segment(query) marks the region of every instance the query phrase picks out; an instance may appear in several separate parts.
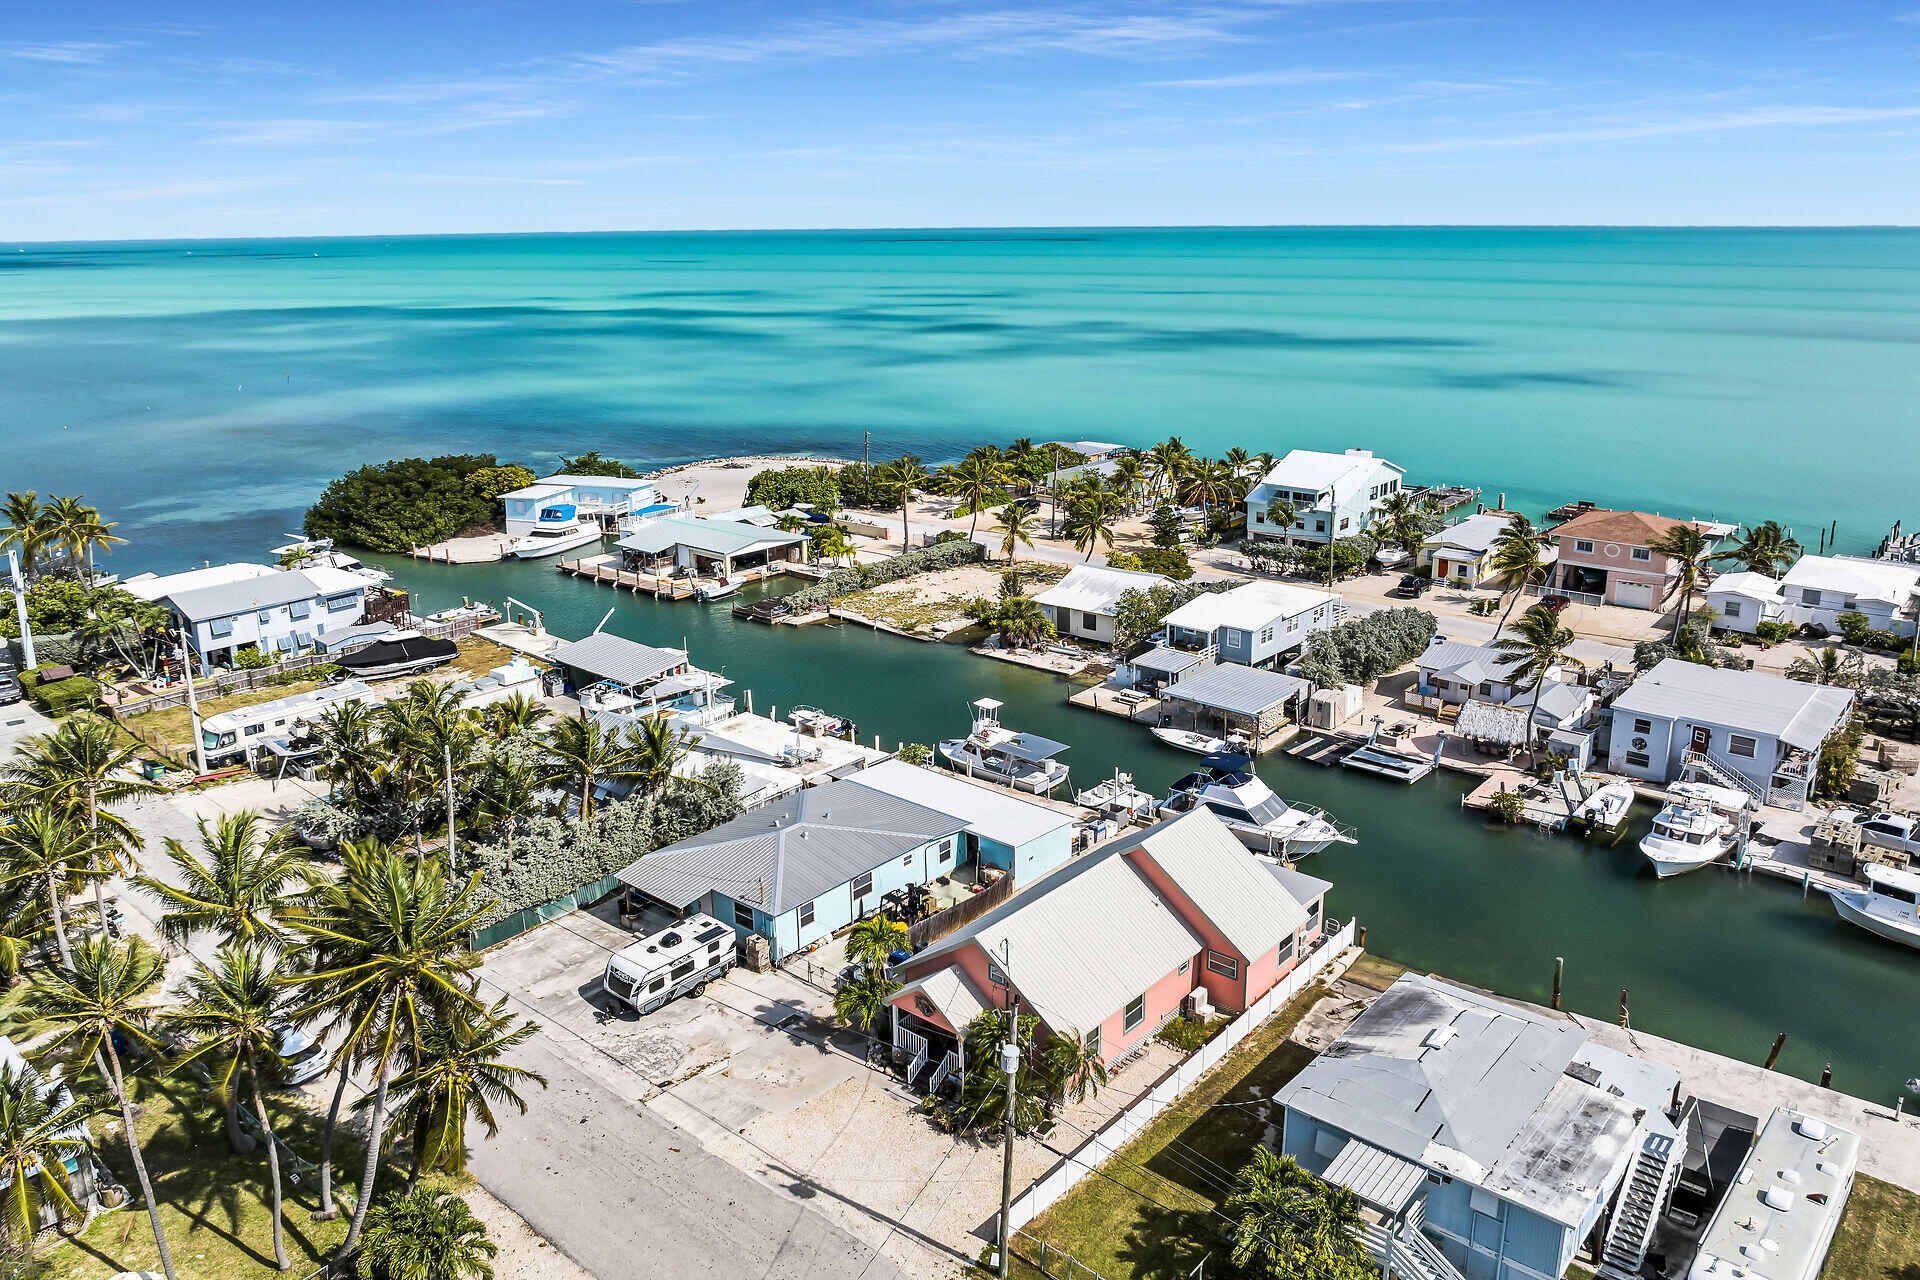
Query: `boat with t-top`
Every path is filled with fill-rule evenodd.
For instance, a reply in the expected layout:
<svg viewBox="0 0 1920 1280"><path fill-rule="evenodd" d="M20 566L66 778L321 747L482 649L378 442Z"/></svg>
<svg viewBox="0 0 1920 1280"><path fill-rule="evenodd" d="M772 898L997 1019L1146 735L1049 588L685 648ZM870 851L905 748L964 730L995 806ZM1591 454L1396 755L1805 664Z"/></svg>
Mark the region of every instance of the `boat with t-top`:
<svg viewBox="0 0 1920 1280"><path fill-rule="evenodd" d="M1067 779L1068 766L1054 758L1067 749L1069 744L1008 729L999 722L1002 701L985 697L972 702L973 720L969 734L963 738L944 740L938 744L937 753L948 765L971 776L979 776L1036 794L1049 794Z"/></svg>
<svg viewBox="0 0 1920 1280"><path fill-rule="evenodd" d="M1163 815L1180 814L1203 808L1211 810L1252 850L1292 860L1304 857L1336 843L1355 844L1355 838L1336 824L1324 811L1311 806L1293 806L1284 800L1254 774L1250 756L1225 753L1205 757L1201 768L1178 779L1158 810Z"/></svg>

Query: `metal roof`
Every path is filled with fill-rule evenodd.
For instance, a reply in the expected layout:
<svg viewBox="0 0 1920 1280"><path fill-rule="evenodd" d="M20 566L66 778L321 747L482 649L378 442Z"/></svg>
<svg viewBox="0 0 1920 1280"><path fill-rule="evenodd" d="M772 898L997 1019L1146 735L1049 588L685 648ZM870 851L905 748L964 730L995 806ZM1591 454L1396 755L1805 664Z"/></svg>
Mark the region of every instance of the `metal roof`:
<svg viewBox="0 0 1920 1280"><path fill-rule="evenodd" d="M1227 591L1200 595L1166 615L1164 623L1202 631L1211 631L1223 625L1250 631L1259 630L1283 618L1295 617L1341 600L1337 594L1318 589L1277 582L1253 581Z"/></svg>
<svg viewBox="0 0 1920 1280"><path fill-rule="evenodd" d="M1304 907L1333 889L1332 882L1309 875L1281 862L1260 859L1260 865L1299 903Z"/></svg>
<svg viewBox="0 0 1920 1280"><path fill-rule="evenodd" d="M275 567L248 562L236 562L227 564L200 568L167 575L144 574L121 580L120 586L136 597L151 602L173 593L274 575L283 571Z"/></svg>
<svg viewBox="0 0 1920 1280"><path fill-rule="evenodd" d="M584 671L597 677L625 685L636 685L664 674L685 663L689 655L683 650L658 648L636 642L606 632L595 632L582 639L559 646L546 656L549 661Z"/></svg>
<svg viewBox="0 0 1920 1280"><path fill-rule="evenodd" d="M887 1000L891 1004L908 1007L916 995L924 994L951 1028L964 1036L968 1027L988 1006L989 1002L970 978L956 966L948 966L904 985Z"/></svg>
<svg viewBox="0 0 1920 1280"><path fill-rule="evenodd" d="M1212 811L1202 808L1159 823L1122 844L1122 852L1136 846L1172 880L1209 922L1243 957L1251 960L1274 948L1284 938L1290 939L1307 918L1304 906L1276 880Z"/></svg>
<svg viewBox="0 0 1920 1280"><path fill-rule="evenodd" d="M951 816L965 824L967 830L985 838L1017 848L1045 835L1076 823L1073 816L1017 796L1005 790L974 782L951 772L911 764L895 759L875 764L851 776L855 782L883 793Z"/></svg>
<svg viewBox="0 0 1920 1280"><path fill-rule="evenodd" d="M965 830L963 821L846 780L803 790L746 813L722 825L645 856L617 874L623 883L670 905L685 906L711 890L751 903L776 916L810 901L929 842Z"/></svg>
<svg viewBox="0 0 1920 1280"><path fill-rule="evenodd" d="M1534 704L1534 690L1518 690L1507 700L1506 705L1529 715L1537 715L1537 723L1562 723L1577 716L1590 707L1594 695L1592 688L1564 681L1548 680L1540 687L1537 710Z"/></svg>
<svg viewBox="0 0 1920 1280"><path fill-rule="evenodd" d="M1279 673L1226 662L1189 677L1168 688L1162 697L1225 712L1254 716L1311 689L1309 681Z"/></svg>
<svg viewBox="0 0 1920 1280"><path fill-rule="evenodd" d="M198 622L350 591L364 592L371 584L367 579L344 575L352 582L339 582L332 579L317 580L305 571L289 570L170 592L162 598L170 602L174 609L191 622Z"/></svg>
<svg viewBox="0 0 1920 1280"><path fill-rule="evenodd" d="M1347 1188L1366 1203L1396 1214L1403 1210L1426 1181L1426 1171L1422 1166L1394 1155L1359 1139L1349 1139L1335 1156L1322 1176L1324 1181Z"/></svg>
<svg viewBox="0 0 1920 1280"><path fill-rule="evenodd" d="M1110 616L1114 614L1121 596L1128 590L1143 591L1170 581L1164 575L1083 564L1074 566L1062 580L1034 597L1036 602L1048 606Z"/></svg>
<svg viewBox="0 0 1920 1280"><path fill-rule="evenodd" d="M1843 593L1851 597L1904 606L1920 587L1920 566L1861 557L1801 556L1785 575L1779 586L1793 590L1806 588Z"/></svg>
<svg viewBox="0 0 1920 1280"><path fill-rule="evenodd" d="M1130 661L1132 666L1149 668L1154 671L1169 674L1175 674L1196 665L1210 660L1200 653L1187 651L1164 646L1156 646Z"/></svg>
<svg viewBox="0 0 1920 1280"><path fill-rule="evenodd" d="M1792 746L1812 750L1845 721L1856 696L1851 689L1810 684L1764 673L1714 668L1669 657L1634 682L1614 703L1616 718L1622 713L1718 726L1773 737Z"/></svg>
<svg viewBox="0 0 1920 1280"><path fill-rule="evenodd" d="M1472 684L1490 681L1512 683L1514 670L1522 663L1518 656L1509 658L1491 646L1451 640L1436 635L1414 661L1421 673L1444 675Z"/></svg>
<svg viewBox="0 0 1920 1280"><path fill-rule="evenodd" d="M1737 595L1747 598L1765 601L1778 601L1784 598L1783 584L1774 578L1756 572L1742 571L1716 576L1704 589L1707 596L1720 595Z"/></svg>
<svg viewBox="0 0 1920 1280"><path fill-rule="evenodd" d="M1267 474L1263 483L1276 488L1318 492L1332 488L1337 496L1354 491L1347 482L1357 489L1362 478L1372 474L1376 467L1384 467L1403 475L1404 469L1365 450L1354 450L1341 453L1300 449L1295 448L1280 459Z"/></svg>
<svg viewBox="0 0 1920 1280"><path fill-rule="evenodd" d="M756 549L805 543L808 536L736 521L668 516L654 521L621 538L617 544L620 548L648 554L660 554L681 545L714 556L738 555Z"/></svg>
<svg viewBox="0 0 1920 1280"><path fill-rule="evenodd" d="M1690 1277L1748 1275L1756 1280L1812 1280L1820 1271L1857 1167L1860 1141L1855 1133L1783 1106L1775 1109L1762 1126L1735 1179L1704 1230Z"/></svg>
<svg viewBox="0 0 1920 1280"><path fill-rule="evenodd" d="M1511 525L1511 518L1515 513L1508 511L1488 511L1469 516L1426 537L1422 545L1431 549L1456 548L1483 555Z"/></svg>

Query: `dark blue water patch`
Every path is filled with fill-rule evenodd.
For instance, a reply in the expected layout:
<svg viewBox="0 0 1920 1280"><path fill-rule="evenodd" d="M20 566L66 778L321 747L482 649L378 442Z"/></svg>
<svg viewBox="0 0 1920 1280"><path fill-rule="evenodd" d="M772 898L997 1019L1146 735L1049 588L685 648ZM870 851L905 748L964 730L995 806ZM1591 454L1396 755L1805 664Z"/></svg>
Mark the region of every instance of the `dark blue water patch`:
<svg viewBox="0 0 1920 1280"><path fill-rule="evenodd" d="M1541 371L1485 371L1481 372L1429 369L1413 373L1413 379L1427 385L1459 390L1496 391L1551 387L1604 388L1623 389L1644 384L1644 380L1631 379L1620 374Z"/></svg>

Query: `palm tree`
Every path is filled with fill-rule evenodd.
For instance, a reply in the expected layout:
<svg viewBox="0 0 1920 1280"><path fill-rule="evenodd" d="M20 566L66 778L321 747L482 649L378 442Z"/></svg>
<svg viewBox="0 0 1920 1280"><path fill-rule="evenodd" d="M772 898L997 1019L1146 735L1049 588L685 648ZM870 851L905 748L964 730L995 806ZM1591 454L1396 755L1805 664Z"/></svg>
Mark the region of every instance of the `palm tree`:
<svg viewBox="0 0 1920 1280"><path fill-rule="evenodd" d="M413 1157L406 1190L412 1193L423 1170L460 1174L465 1172L468 1152L465 1128L469 1119L479 1121L489 1139L498 1135L494 1106L508 1104L524 1115L528 1106L517 1089L531 1083L546 1088L544 1075L506 1062L507 1055L539 1031L531 1020L515 1026L505 1012L505 996L492 1009L472 1010L458 1007L426 1023L412 1064L394 1080L393 1118L385 1139L389 1144L403 1132L411 1136Z"/></svg>
<svg viewBox="0 0 1920 1280"><path fill-rule="evenodd" d="M411 682L400 697L390 700L377 711L381 750L387 755L381 774L410 805L417 849L424 846L423 812L440 793L449 767L457 777L471 766L479 739L478 713L465 707L463 697L452 685L422 679Z"/></svg>
<svg viewBox="0 0 1920 1280"><path fill-rule="evenodd" d="M1537 763L1538 744L1535 723L1541 693L1550 674L1557 668L1570 666L1576 669L1584 669L1585 664L1572 656L1570 650L1576 638L1571 630L1561 625L1558 615L1544 605L1535 605L1521 615L1511 636L1492 643L1491 647L1503 656L1496 661L1505 669L1506 679L1519 688L1533 691L1527 724L1527 735L1530 763Z"/></svg>
<svg viewBox="0 0 1920 1280"><path fill-rule="evenodd" d="M845 530L835 525L821 527L812 537L813 552L816 556L824 557L830 562L836 562L853 554L855 548L848 540Z"/></svg>
<svg viewBox="0 0 1920 1280"><path fill-rule="evenodd" d="M1070 1030L1052 1034L1041 1051L1041 1061L1060 1097L1077 1104L1098 1093L1108 1083L1108 1069L1102 1057L1081 1032Z"/></svg>
<svg viewBox="0 0 1920 1280"><path fill-rule="evenodd" d="M0 1064L0 1176L7 1184L0 1192L0 1224L10 1245L31 1248L44 1206L52 1205L64 1221L67 1214L85 1214L73 1195L66 1160L87 1161L92 1144L81 1128L99 1111L97 1107L78 1102L62 1083L44 1081L33 1071Z"/></svg>
<svg viewBox="0 0 1920 1280"><path fill-rule="evenodd" d="M1713 560L1737 563L1745 570L1776 578L1803 553L1803 547L1774 519L1747 528L1740 542L1730 550L1712 556Z"/></svg>
<svg viewBox="0 0 1920 1280"><path fill-rule="evenodd" d="M166 940L184 946L196 932L218 932L229 943L277 942L286 923L297 916L318 872L310 861L281 842L266 837L260 813L243 811L219 819L211 828L204 818L197 823L204 859L172 837L164 844L181 882L177 885L143 874L134 883L159 898L165 909L159 924Z"/></svg>
<svg viewBox="0 0 1920 1280"><path fill-rule="evenodd" d="M1295 506L1285 497L1276 494L1266 503L1265 512L1267 523L1283 531L1291 529L1299 517Z"/></svg>
<svg viewBox="0 0 1920 1280"><path fill-rule="evenodd" d="M1857 687L1862 678L1864 663L1858 652L1844 652L1837 646L1826 646L1816 651L1813 657L1802 656L1794 659L1785 672L1789 679L1825 686Z"/></svg>
<svg viewBox="0 0 1920 1280"><path fill-rule="evenodd" d="M1179 491L1180 500L1189 506L1198 504L1207 512L1209 531L1212 526L1212 511L1215 506L1228 505L1239 500L1247 492L1246 477L1226 463L1200 459L1188 470L1182 481Z"/></svg>
<svg viewBox="0 0 1920 1280"><path fill-rule="evenodd" d="M154 997L165 978L165 959L151 945L137 938L122 943L97 935L82 942L74 952L70 970L39 973L33 986L32 1005L36 1014L56 1029L47 1048L70 1050L74 1061L94 1060L101 1065L119 1109L130 1155L146 1205L162 1268L168 1280L176 1278L155 1195L138 1139L132 1104L116 1044L129 1043L158 1048L147 1028L161 1008Z"/></svg>
<svg viewBox="0 0 1920 1280"><path fill-rule="evenodd" d="M1144 465L1140 455L1129 453L1115 460L1113 469L1107 479L1107 485L1119 502L1123 510L1131 511L1137 500L1144 482Z"/></svg>
<svg viewBox="0 0 1920 1280"><path fill-rule="evenodd" d="M85 507L78 512L69 531L69 536L77 554L84 558L90 582L96 551L110 553L114 544L126 544L127 539L110 533L118 522L103 522L96 508Z"/></svg>
<svg viewBox="0 0 1920 1280"><path fill-rule="evenodd" d="M1682 603L1676 613L1672 635L1674 643L1678 643L1680 632L1686 622L1692 595L1698 584L1700 569L1712 545L1697 526L1686 523L1676 523L1649 546L1653 552L1667 556L1673 562L1676 573L1666 598L1678 593L1682 596Z"/></svg>
<svg viewBox="0 0 1920 1280"><path fill-rule="evenodd" d="M63 553L77 566L82 559L83 548L89 545L89 536L97 529L105 529L100 524L98 512L86 506L78 496L56 496L50 498L42 510L47 536L47 545Z"/></svg>
<svg viewBox="0 0 1920 1280"><path fill-rule="evenodd" d="M908 931L905 926L880 914L874 914L856 923L848 932L845 943L846 955L850 961L863 963L870 969L877 970L885 967L892 952L907 947Z"/></svg>
<svg viewBox="0 0 1920 1280"><path fill-rule="evenodd" d="M499 1248L487 1239L485 1226L458 1195L416 1191L405 1196L390 1195L373 1211L356 1268L361 1280L492 1280L494 1273L491 1263Z"/></svg>
<svg viewBox="0 0 1920 1280"><path fill-rule="evenodd" d="M1056 635L1056 628L1045 608L1029 597L1015 596L1001 600L992 614L992 630L1013 649L1033 648Z"/></svg>
<svg viewBox="0 0 1920 1280"><path fill-rule="evenodd" d="M1528 517L1515 511L1508 516L1507 525L1495 538L1491 546L1490 567L1501 584L1502 593L1511 590L1513 594L1496 627L1493 639L1497 641L1515 605L1524 593L1526 586L1543 581L1548 567L1543 558L1543 542Z"/></svg>
<svg viewBox="0 0 1920 1280"><path fill-rule="evenodd" d="M0 989L10 989L20 973L29 954L52 932L49 909L42 900L41 885L37 879L29 877L16 884L9 884L0 896ZM0 862L0 877L5 877L4 862Z"/></svg>
<svg viewBox="0 0 1920 1280"><path fill-rule="evenodd" d="M1111 549L1114 544L1113 513L1108 495L1103 494L1083 496L1071 505L1062 528L1062 535L1070 540L1076 549L1083 550L1089 563L1094 550L1102 544Z"/></svg>
<svg viewBox="0 0 1920 1280"><path fill-rule="evenodd" d="M550 713L540 700L526 693L516 692L504 701L491 704L484 710L483 717L489 733L497 739L504 739L533 731Z"/></svg>
<svg viewBox="0 0 1920 1280"><path fill-rule="evenodd" d="M0 528L0 551L12 546L18 550L23 573L31 576L36 564L49 542L50 528L45 511L35 491L7 493L4 504L0 504L0 518L6 521L4 528Z"/></svg>
<svg viewBox="0 0 1920 1280"><path fill-rule="evenodd" d="M925 488L932 479L917 455L905 454L900 458L879 468L878 479L883 491L895 497L902 517L902 537L903 551L907 548L909 537L908 515L912 494L917 489Z"/></svg>
<svg viewBox="0 0 1920 1280"><path fill-rule="evenodd" d="M1364 1224L1358 1197L1348 1188L1326 1183L1306 1172L1291 1156L1278 1155L1269 1147L1256 1145L1251 1161L1239 1173L1221 1211L1235 1226L1230 1259L1240 1275L1273 1277L1301 1275L1336 1280L1372 1275L1375 1269L1361 1235Z"/></svg>
<svg viewBox="0 0 1920 1280"><path fill-rule="evenodd" d="M30 737L15 747L15 763L5 770L4 777L32 797L80 821L94 834L112 872L131 875L136 866L127 851L140 849L144 842L137 830L122 816L101 807L164 790L159 784L138 777L133 770L140 748L117 741L114 725L96 715L70 715L51 733ZM103 920L106 913L103 876L94 881L96 906Z"/></svg>
<svg viewBox="0 0 1920 1280"><path fill-rule="evenodd" d="M977 451L946 470L946 489L972 511L968 534L969 540L976 534L979 511L988 500L1003 493L1008 478L1006 465L998 459Z"/></svg>
<svg viewBox="0 0 1920 1280"><path fill-rule="evenodd" d="M841 985L834 995L833 1003L836 1017L842 1022L870 1032L874 1024L885 1016L889 998L900 990L902 984L877 968L869 968L856 978Z"/></svg>
<svg viewBox="0 0 1920 1280"><path fill-rule="evenodd" d="M213 1091L227 1105L231 1138L239 1138L236 1111L241 1078L250 1086L253 1111L266 1147L271 1195L272 1236L276 1266L284 1272L290 1266L283 1239L283 1195L277 1143L261 1086L261 1065L277 1062L281 1027L289 1020L294 994L289 988L286 956L256 940L232 941L221 947L213 964L199 963L186 980L181 1004L164 1015L167 1023L185 1033L190 1043L179 1063L208 1062ZM249 1150L251 1146L235 1142L235 1151Z"/></svg>
<svg viewBox="0 0 1920 1280"><path fill-rule="evenodd" d="M487 833L504 833L509 857L520 823L537 809L539 779L533 770L512 757L494 756L480 774L475 790L476 808L468 820L470 826Z"/></svg>
<svg viewBox="0 0 1920 1280"><path fill-rule="evenodd" d="M687 758L695 738L691 730L673 725L665 719L656 718L639 722L629 728L627 741L632 754L632 775L651 799L659 799L678 768Z"/></svg>
<svg viewBox="0 0 1920 1280"><path fill-rule="evenodd" d="M417 1056L427 1022L461 1007L479 1007L464 979L480 962L466 947L476 921L492 904L480 894L478 872L459 885L450 881L441 859L405 859L383 851L370 851L347 858L343 880L321 895L298 927L319 952L315 970L294 979L311 997L298 1016L320 1016L343 1037L333 1061L344 1072L353 1062L374 1069L376 1084L368 1131L376 1136L383 1131L392 1069L402 1055ZM359 1240L375 1188L382 1143L373 1139L368 1146L354 1217L339 1257L351 1256Z"/></svg>
<svg viewBox="0 0 1920 1280"><path fill-rule="evenodd" d="M315 719L321 743L322 769L329 783L336 787L346 785L351 809L363 812L374 790L381 760L373 706L357 698L337 704Z"/></svg>
<svg viewBox="0 0 1920 1280"><path fill-rule="evenodd" d="M540 780L544 784L578 784L582 821L591 821L593 808L593 789L596 782L638 777L639 765L632 742L620 729L603 727L599 721L583 716L559 720L548 737L548 753Z"/></svg>
<svg viewBox="0 0 1920 1280"><path fill-rule="evenodd" d="M65 924L64 906L67 896L89 880L97 882L110 876L110 851L98 836L54 811L33 806L19 811L0 824L0 879L9 885L31 883L44 892L62 964L71 970L73 955Z"/></svg>
<svg viewBox="0 0 1920 1280"><path fill-rule="evenodd" d="M1420 555L1425 540L1427 527L1425 514L1421 511L1419 502L1403 489L1387 494L1380 502L1374 516L1374 526L1382 543L1397 547L1411 557Z"/></svg>
<svg viewBox="0 0 1920 1280"><path fill-rule="evenodd" d="M1001 508L997 514L993 529L1002 534L1000 548L1010 565L1015 562L1018 544L1032 545L1032 513L1016 503L1009 503Z"/></svg>

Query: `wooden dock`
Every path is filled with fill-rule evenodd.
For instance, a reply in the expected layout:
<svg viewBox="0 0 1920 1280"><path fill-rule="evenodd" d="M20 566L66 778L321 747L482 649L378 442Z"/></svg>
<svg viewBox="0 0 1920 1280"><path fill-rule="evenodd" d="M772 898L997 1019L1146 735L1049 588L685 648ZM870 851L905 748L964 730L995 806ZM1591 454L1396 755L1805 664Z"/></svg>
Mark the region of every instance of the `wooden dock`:
<svg viewBox="0 0 1920 1280"><path fill-rule="evenodd" d="M1522 799L1522 822L1546 830L1557 831L1563 829L1572 817L1573 807L1559 789L1550 782L1541 782L1518 770L1499 766L1492 772L1471 792L1463 796L1461 802L1463 808L1484 811L1490 807L1493 797L1502 790L1519 794Z"/></svg>
<svg viewBox="0 0 1920 1280"><path fill-rule="evenodd" d="M697 599L692 579L685 577L663 577L619 568L616 558L612 554L560 562L558 567L562 572L600 584L627 589L637 594L648 594L663 600ZM761 581L783 571L765 567L739 571L735 576L750 581Z"/></svg>
<svg viewBox="0 0 1920 1280"><path fill-rule="evenodd" d="M1343 735L1324 732L1312 732L1301 737L1285 748L1288 755L1303 762L1331 768L1360 744L1360 740Z"/></svg>

